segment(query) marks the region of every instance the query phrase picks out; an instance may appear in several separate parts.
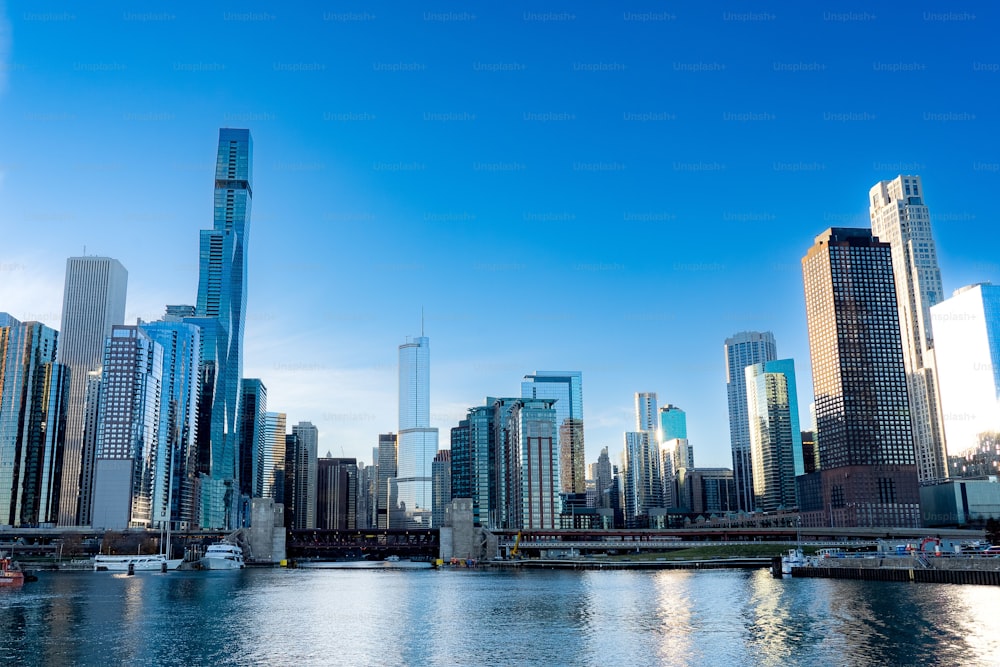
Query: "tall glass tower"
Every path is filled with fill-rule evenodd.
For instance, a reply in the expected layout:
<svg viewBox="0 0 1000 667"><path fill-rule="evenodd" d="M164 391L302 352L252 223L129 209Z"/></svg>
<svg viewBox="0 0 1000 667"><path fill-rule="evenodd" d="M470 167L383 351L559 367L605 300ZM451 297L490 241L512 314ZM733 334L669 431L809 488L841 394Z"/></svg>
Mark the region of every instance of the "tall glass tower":
<svg viewBox="0 0 1000 667"><path fill-rule="evenodd" d="M943 289L927 207L923 201L923 190L920 176L899 176L891 181L881 181L871 188L869 198L872 233L882 241L890 244L903 349L918 474L921 482L931 483L947 477L947 454L934 366L933 337L930 308L943 299Z"/></svg>
<svg viewBox="0 0 1000 667"><path fill-rule="evenodd" d="M557 425L556 445L559 456L561 480L559 489L563 493L586 493L586 466L582 401L582 373L578 371L564 372L535 371L536 373L525 376L522 382L522 398L554 399Z"/></svg>
<svg viewBox="0 0 1000 667"><path fill-rule="evenodd" d="M69 373L65 366L55 363L58 332L38 322L20 322L6 313L0 313L0 523L15 526L34 526L55 521L61 481L58 475L62 460L66 404L69 388Z"/></svg>
<svg viewBox="0 0 1000 667"><path fill-rule="evenodd" d="M771 332L745 331L726 339L724 348L726 361L728 406L734 477L738 506L742 511L753 511L755 504L753 493L753 479L749 420L746 391L745 367L777 359L775 338Z"/></svg>
<svg viewBox="0 0 1000 667"><path fill-rule="evenodd" d="M114 326L124 322L128 272L117 259L106 257L87 256L67 258L58 360L70 370L70 391L68 404L59 514L59 525L89 525L93 471L94 451L84 447L84 428L88 373L101 367L105 341Z"/></svg>
<svg viewBox="0 0 1000 667"><path fill-rule="evenodd" d="M243 343L247 293L247 249L252 197L252 140L248 129L220 129L215 178L213 228L200 232L200 267L196 317L184 319L203 327L204 361L210 376L203 380L211 385L211 406L208 423L198 425L209 430L206 437L199 437L200 446L209 448L201 456L202 528L229 529L235 527L239 501L237 427L243 363Z"/></svg>
<svg viewBox="0 0 1000 667"><path fill-rule="evenodd" d="M751 444L751 451L755 508L766 512L797 507L795 477L805 473L802 452L801 432L799 426L794 364L792 358L755 364L745 369Z"/></svg>
<svg viewBox="0 0 1000 667"><path fill-rule="evenodd" d="M401 525L392 525L391 520L389 528L429 528L432 518L432 464L438 449L438 429L430 427L429 406L429 338L421 336L409 342L399 346L399 419L396 482L401 521Z"/></svg>

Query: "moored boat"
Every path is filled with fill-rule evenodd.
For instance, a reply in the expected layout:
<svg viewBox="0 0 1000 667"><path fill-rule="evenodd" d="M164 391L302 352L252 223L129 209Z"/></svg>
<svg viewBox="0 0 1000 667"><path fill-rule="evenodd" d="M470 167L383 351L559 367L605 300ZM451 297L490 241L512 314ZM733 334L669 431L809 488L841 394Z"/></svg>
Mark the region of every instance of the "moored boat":
<svg viewBox="0 0 1000 667"><path fill-rule="evenodd" d="M19 564L13 561L9 558L2 558L0 561L0 587L20 587L25 581L25 574L20 568Z"/></svg>
<svg viewBox="0 0 1000 667"><path fill-rule="evenodd" d="M781 565L783 575L791 575L793 567L802 567L807 566L808 562L801 548L790 549L786 555L782 556Z"/></svg>
<svg viewBox="0 0 1000 667"><path fill-rule="evenodd" d="M241 569L245 567L243 551L239 546L225 542L221 542L209 546L204 555L200 561L200 565L203 569L214 570L222 570Z"/></svg>
<svg viewBox="0 0 1000 667"><path fill-rule="evenodd" d="M177 570L184 559L168 559L162 554L138 555L113 555L99 554L94 557L94 571L101 571L133 572L144 571L152 571Z"/></svg>

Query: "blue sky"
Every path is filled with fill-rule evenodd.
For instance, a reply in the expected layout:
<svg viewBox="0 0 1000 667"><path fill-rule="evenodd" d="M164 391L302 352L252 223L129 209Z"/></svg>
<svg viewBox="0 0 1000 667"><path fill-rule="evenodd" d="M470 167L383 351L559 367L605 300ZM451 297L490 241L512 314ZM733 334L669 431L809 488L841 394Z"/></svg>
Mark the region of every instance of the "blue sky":
<svg viewBox="0 0 1000 667"><path fill-rule="evenodd" d="M245 375L265 380L271 409L320 426L320 449L369 461L378 433L396 429L396 346L419 332L422 307L432 355L432 419L446 445L450 427L486 395L517 395L522 375L537 370L581 370L588 462L606 445L616 457L633 422L633 392L650 390L687 411L689 435L699 466L730 466L722 341L739 330L772 330L781 356L795 358L804 424L812 394L800 261L815 236L829 226L867 226L867 192L876 181L909 172L923 176L946 291L980 280L1000 281L994 197L1000 177L996 91L1000 89L1000 60L993 40L999 12L991 3L917 4L889 11L861 4L711 3L417 3L376 1L296 8L264 3L188 6L172 3L0 5L0 310L59 327L65 258L86 252L117 257L129 270L128 320L159 318L165 304L195 302L199 230L212 225L212 180L218 127L249 127L255 143Z"/></svg>

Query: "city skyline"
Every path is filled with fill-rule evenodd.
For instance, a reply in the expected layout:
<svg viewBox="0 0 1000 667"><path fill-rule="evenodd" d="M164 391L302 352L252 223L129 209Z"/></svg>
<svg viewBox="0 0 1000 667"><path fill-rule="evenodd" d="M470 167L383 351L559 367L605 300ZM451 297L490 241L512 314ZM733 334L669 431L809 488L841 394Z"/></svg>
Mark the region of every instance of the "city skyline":
<svg viewBox="0 0 1000 667"><path fill-rule="evenodd" d="M662 21L626 20L618 8L573 8L573 20L527 20L519 9L477 8L474 22L433 21L414 8L355 23L289 8L260 21L177 11L171 20L130 20L122 10L74 11L72 20L7 10L10 40L0 72L0 217L9 222L0 267L0 310L63 331L59 316L65 258L85 253L111 256L130 269L125 325L162 318L165 304L190 303L198 287L195 232L209 227L207 175L215 168L211 147L219 127L248 127L255 137L254 245L249 257L244 376L263 379L270 408L316 424L325 445L367 463L378 434L396 430L396 347L426 307L427 334L436 340L430 426L447 432L486 396L515 396L522 377L538 368L573 368L587 382L586 463L594 462L604 446L617 464L624 431L632 429L634 392L648 390L685 409L697 466L730 466L722 342L737 331L771 331L798 368L800 419L806 428L812 392L799 257L825 227L868 225L867 193L874 184L906 173L923 177L945 295L964 285L1000 278L987 238L996 218L986 199L968 193L996 187L999 171L995 116L984 103L997 75L985 36L995 8L977 8L975 21L927 21L919 8L869 20L825 19L820 8L780 8L766 21L727 19L719 8L687 8ZM861 90L919 85L927 103L868 98ZM236 60L227 43L267 36L258 51ZM727 46L702 47L696 37L709 28L727 36ZM514 285L556 291L539 301ZM840 53L843 41L863 41L862 53ZM529 45L515 50L498 37L509 33ZM440 54L425 51L426 39L447 43ZM809 44L790 33L791 24L808 30ZM745 285L761 299L732 298ZM590 39L601 26L609 37L600 46ZM59 199L48 194L53 181L62 184Z"/></svg>

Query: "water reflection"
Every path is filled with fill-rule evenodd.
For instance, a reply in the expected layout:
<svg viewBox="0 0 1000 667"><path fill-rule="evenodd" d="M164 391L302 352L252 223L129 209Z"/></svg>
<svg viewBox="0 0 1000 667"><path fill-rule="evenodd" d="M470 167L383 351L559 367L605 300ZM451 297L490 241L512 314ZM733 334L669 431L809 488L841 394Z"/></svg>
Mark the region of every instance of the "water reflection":
<svg viewBox="0 0 1000 667"><path fill-rule="evenodd" d="M132 664L297 665L565 665L670 664L773 665L1000 664L1000 619L996 614L998 590L990 587L812 580L774 580L764 571L559 572L247 570L239 572L145 574L122 578L104 573L46 574L20 591L0 591L0 660L11 664L84 665Z"/></svg>

